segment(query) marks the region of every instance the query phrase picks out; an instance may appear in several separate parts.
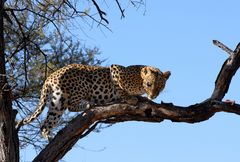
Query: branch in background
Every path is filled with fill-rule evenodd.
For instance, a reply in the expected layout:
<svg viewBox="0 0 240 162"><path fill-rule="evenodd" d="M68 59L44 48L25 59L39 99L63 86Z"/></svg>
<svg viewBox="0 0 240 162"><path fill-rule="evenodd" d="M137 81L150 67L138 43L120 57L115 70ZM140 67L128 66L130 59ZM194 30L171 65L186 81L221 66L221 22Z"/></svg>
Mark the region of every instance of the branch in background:
<svg viewBox="0 0 240 162"><path fill-rule="evenodd" d="M24 52L24 62L23 60L24 69L25 75L24 73L25 78L24 89L26 89L27 85L28 82L29 84L28 77L27 62L28 61L27 58L27 41L29 36L26 36L25 33L24 29L22 28L22 24L18 19L13 10L11 10L11 14L17 23L20 31L22 35L23 48Z"/></svg>
<svg viewBox="0 0 240 162"><path fill-rule="evenodd" d="M27 8L27 12L28 11L42 18L47 20L52 23L55 28L57 31L60 37L62 35L58 26L56 23L57 20L53 19L51 19L47 17L46 16L34 11Z"/></svg>
<svg viewBox="0 0 240 162"><path fill-rule="evenodd" d="M13 23L6 11L4 9L3 14L4 18L11 24L13 24Z"/></svg>
<svg viewBox="0 0 240 162"><path fill-rule="evenodd" d="M47 70L48 68L51 69L48 65L48 61L47 56L42 50L40 46L36 43L30 40L29 40L40 52L44 57L45 64L44 62L45 65L45 69L44 72L45 73L44 77L45 75L44 80L46 80L47 76Z"/></svg>
<svg viewBox="0 0 240 162"><path fill-rule="evenodd" d="M99 25L103 26L104 27L110 31L112 30L105 24L101 22L101 19L100 21L96 19L92 16L86 12L84 11L79 11L75 8L77 7L75 7L67 0L65 0L65 4L71 9L73 10L73 14L76 13L77 14L81 17L84 15L88 17Z"/></svg>
<svg viewBox="0 0 240 162"><path fill-rule="evenodd" d="M102 20L106 22L108 24L109 24L108 20L105 18L103 17L107 15L104 11L101 10L99 6L96 2L95 0L92 0L93 3L96 8L101 19Z"/></svg>
<svg viewBox="0 0 240 162"><path fill-rule="evenodd" d="M138 9L140 6L146 6L146 0L145 1L143 0L136 0L132 1L134 0L130 0L130 2L134 7Z"/></svg>
<svg viewBox="0 0 240 162"><path fill-rule="evenodd" d="M121 18L125 18L124 11L125 13L125 9L122 9L122 8L118 0L116 0L116 2L121 13Z"/></svg>

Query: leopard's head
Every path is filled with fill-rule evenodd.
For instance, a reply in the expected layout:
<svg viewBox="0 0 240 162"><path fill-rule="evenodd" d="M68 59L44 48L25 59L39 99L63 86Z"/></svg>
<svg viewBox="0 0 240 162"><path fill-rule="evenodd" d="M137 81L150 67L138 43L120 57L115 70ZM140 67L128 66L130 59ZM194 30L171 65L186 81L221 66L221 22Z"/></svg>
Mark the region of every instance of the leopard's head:
<svg viewBox="0 0 240 162"><path fill-rule="evenodd" d="M157 68L152 67L148 66L147 66L143 68L142 68L141 72L141 76L143 80L143 87L149 99L155 99L164 88L167 81L171 74L171 72L170 71L162 72Z"/></svg>

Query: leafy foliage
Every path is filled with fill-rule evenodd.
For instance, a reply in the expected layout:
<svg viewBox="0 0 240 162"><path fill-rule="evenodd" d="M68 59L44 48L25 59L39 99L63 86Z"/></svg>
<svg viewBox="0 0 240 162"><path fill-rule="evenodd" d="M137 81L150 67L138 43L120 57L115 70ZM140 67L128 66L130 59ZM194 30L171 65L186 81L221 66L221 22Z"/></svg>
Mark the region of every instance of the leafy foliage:
<svg viewBox="0 0 240 162"><path fill-rule="evenodd" d="M66 65L74 63L94 65L99 65L104 61L96 58L100 53L99 49L95 47L93 48L87 48L78 41L69 36L69 34L63 26L66 25L65 20L67 18L66 7L59 7L63 5L62 1L7 1L6 10L11 21L5 20L5 51L7 58L7 71L9 84L12 88L12 93L13 105L15 109L18 109L18 118L24 117L32 112L37 104L41 87L47 76L57 69ZM20 130L19 135L22 147L31 144L37 148L41 147L41 138L39 138L39 124L41 123L41 119L31 125L27 126Z"/></svg>

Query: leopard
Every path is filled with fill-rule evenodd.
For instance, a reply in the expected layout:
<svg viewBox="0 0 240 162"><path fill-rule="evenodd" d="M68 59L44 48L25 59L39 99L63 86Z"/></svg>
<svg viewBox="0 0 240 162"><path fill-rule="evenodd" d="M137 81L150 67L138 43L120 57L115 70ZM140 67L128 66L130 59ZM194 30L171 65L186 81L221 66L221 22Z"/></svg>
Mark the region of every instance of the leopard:
<svg viewBox="0 0 240 162"><path fill-rule="evenodd" d="M71 64L57 70L47 77L42 87L39 102L33 113L25 118L17 122L17 126L18 128L33 121L43 112L44 108L48 103L48 109L47 116L40 128L43 138L48 140L52 139L51 129L56 127L63 113L67 110L70 112L80 112L90 108L96 105L101 105L121 100L129 104L137 104L138 100L137 96L146 94L149 99L151 100L155 99L164 88L171 73L170 71L163 72L156 68L151 66L141 65L131 65L126 67L121 65L113 64L109 67L85 65L81 64Z"/></svg>

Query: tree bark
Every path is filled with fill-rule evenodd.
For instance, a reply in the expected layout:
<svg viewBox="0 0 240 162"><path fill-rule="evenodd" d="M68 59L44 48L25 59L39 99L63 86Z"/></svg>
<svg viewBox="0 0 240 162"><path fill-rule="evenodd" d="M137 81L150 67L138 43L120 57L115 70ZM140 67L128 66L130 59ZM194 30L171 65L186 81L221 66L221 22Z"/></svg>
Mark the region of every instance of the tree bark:
<svg viewBox="0 0 240 162"><path fill-rule="evenodd" d="M234 113L240 116L240 105L236 104L230 104L222 101L223 97L227 92L232 78L240 65L240 45L238 45L235 50L226 60L223 64L221 69L215 82L215 87L211 96L211 97L200 103L188 106L187 107L177 106L171 103L164 103L158 104L151 101L143 97L139 97L139 102L135 105L131 105L123 103L119 103L111 104L103 106L98 106L85 111L70 122L65 128L58 132L58 133L54 138L38 155L33 161L36 162L56 162L62 158L69 150L71 150L75 143L89 133L95 128L98 123L113 123L129 121L161 122L166 119L175 122L179 122L194 123L203 121L207 120L212 117L215 113L220 112L225 112ZM226 49L227 47L222 48Z"/></svg>
<svg viewBox="0 0 240 162"><path fill-rule="evenodd" d="M8 86L7 82L5 64L4 43L4 30L3 26L4 20L3 22L4 4L4 0L0 0L0 162L18 162L19 160L19 144L18 139L17 132L15 129L15 120L16 112L12 110L11 93L10 87Z"/></svg>

